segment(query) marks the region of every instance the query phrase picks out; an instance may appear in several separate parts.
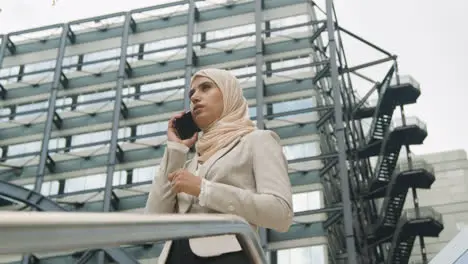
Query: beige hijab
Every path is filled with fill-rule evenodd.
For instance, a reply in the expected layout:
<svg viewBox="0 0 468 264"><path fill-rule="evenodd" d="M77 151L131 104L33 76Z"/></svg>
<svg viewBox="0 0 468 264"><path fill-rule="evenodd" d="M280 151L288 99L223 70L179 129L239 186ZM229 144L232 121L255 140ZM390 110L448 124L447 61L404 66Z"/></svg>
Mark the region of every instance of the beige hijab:
<svg viewBox="0 0 468 264"><path fill-rule="evenodd" d="M248 112L248 105L243 93L242 89L237 78L229 72L225 70L215 69L202 69L193 75L192 80L197 77L206 77L212 80L221 90L223 97L223 111L219 119L212 123L209 128L204 131L196 144L196 150L199 156L199 161L204 162L210 158L215 153L235 140L255 130L255 124L250 120Z"/></svg>

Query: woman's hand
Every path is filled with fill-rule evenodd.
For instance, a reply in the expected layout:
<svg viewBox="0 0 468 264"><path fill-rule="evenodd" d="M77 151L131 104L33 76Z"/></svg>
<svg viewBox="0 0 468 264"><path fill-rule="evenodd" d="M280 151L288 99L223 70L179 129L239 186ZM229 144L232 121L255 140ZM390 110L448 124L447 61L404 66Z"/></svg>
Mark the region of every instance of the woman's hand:
<svg viewBox="0 0 468 264"><path fill-rule="evenodd" d="M190 148L194 145L198 138L198 133L196 133L191 138L183 140L181 140L177 134L176 130L174 126L174 122L176 118L179 118L185 113L183 112L180 113L175 115L170 119L168 123L167 136L167 140L169 141L181 143Z"/></svg>
<svg viewBox="0 0 468 264"><path fill-rule="evenodd" d="M202 179L196 176L184 169L181 169L169 174L168 178L172 185L172 189L176 194L181 192L189 194L193 196L198 197L201 191L201 183Z"/></svg>

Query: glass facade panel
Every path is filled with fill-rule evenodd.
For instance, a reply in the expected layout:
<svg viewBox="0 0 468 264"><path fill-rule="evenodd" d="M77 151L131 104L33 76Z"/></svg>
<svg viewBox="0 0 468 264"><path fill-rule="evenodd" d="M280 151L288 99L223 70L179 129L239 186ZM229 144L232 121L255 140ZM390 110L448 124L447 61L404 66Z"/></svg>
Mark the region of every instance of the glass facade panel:
<svg viewBox="0 0 468 264"><path fill-rule="evenodd" d="M155 166L153 166L141 168L135 168L133 171L133 182L136 183L141 182L152 181L153 179L157 174L159 170L159 165Z"/></svg>
<svg viewBox="0 0 468 264"><path fill-rule="evenodd" d="M323 203L321 202L322 192L320 191L313 191L311 192L297 193L293 195L293 207L295 212L299 212L311 210L315 210L323 208Z"/></svg>
<svg viewBox="0 0 468 264"><path fill-rule="evenodd" d="M8 149L8 156L13 156L28 153L36 152L40 151L41 145L41 141L34 141L36 142L32 142L24 143L20 144L10 145Z"/></svg>
<svg viewBox="0 0 468 264"><path fill-rule="evenodd" d="M97 109L102 108L109 105L112 105L114 97L115 97L115 90L108 90L110 91L92 93L88 94L79 95L78 98L78 103L76 109L78 110L82 110L90 108L95 108Z"/></svg>
<svg viewBox="0 0 468 264"><path fill-rule="evenodd" d="M270 25L271 29L277 29L295 25L306 23L310 21L309 15L298 15L298 16L282 18L280 19L275 19L270 21ZM303 32L307 30L304 25L300 27L296 27L279 30L273 31L271 34L272 37L275 37L289 35L293 33L299 33Z"/></svg>
<svg viewBox="0 0 468 264"><path fill-rule="evenodd" d="M20 68L19 66L13 66L15 67L4 68L0 68L0 84L5 85L9 83L13 83L17 81Z"/></svg>
<svg viewBox="0 0 468 264"><path fill-rule="evenodd" d="M41 190L41 194L47 196L55 195L58 194L59 190L59 182L57 181L47 181L42 184ZM28 184L23 186L21 186L27 189L32 190L34 189L34 184Z"/></svg>
<svg viewBox="0 0 468 264"><path fill-rule="evenodd" d="M22 121L20 120L28 121L32 121L42 116L45 116L47 112L48 105L48 101L45 101L41 102L24 105L18 105L16 108L16 115L15 120Z"/></svg>
<svg viewBox="0 0 468 264"><path fill-rule="evenodd" d="M67 179L65 183L65 187L64 192L66 193L82 191L84 190L100 188L105 187L106 178L106 174L98 174L94 175L91 175L83 177L79 177L75 178Z"/></svg>
<svg viewBox="0 0 468 264"><path fill-rule="evenodd" d="M206 33L207 40L219 40L219 41L207 43L206 47L216 49L233 49L247 41L254 42L255 40L255 24L248 24L250 25L245 25L212 31ZM250 34L246 37L245 34Z"/></svg>
<svg viewBox="0 0 468 264"><path fill-rule="evenodd" d="M160 40L155 42L147 43L144 46L145 53L143 57L144 60L167 61L177 55L182 55L186 54L186 48L182 46L185 46L187 41L185 35L184 37L180 37L168 39Z"/></svg>
<svg viewBox="0 0 468 264"><path fill-rule="evenodd" d="M97 73L105 71L110 69L119 65L120 52L121 48L112 49L101 51L90 53L84 55L83 71L88 72Z"/></svg>
<svg viewBox="0 0 468 264"><path fill-rule="evenodd" d="M73 148L74 151L80 151L98 148L103 147L106 145L111 138L111 131L109 130L104 130L106 131L101 131L97 132L82 134L73 136L72 139L71 144ZM81 146L83 145L87 145L92 143L103 142L105 141L104 145L98 146Z"/></svg>
<svg viewBox="0 0 468 264"><path fill-rule="evenodd" d="M319 142L317 141L315 142L309 142L291 145L283 146L283 151L288 160L298 159L300 158L311 157L316 156L320 154L319 150L320 150Z"/></svg>
<svg viewBox="0 0 468 264"><path fill-rule="evenodd" d="M325 257L326 247L322 245L316 246L295 248L283 250L278 250L277 254L278 260L278 264L329 264L325 262Z"/></svg>
<svg viewBox="0 0 468 264"><path fill-rule="evenodd" d="M114 172L113 182L113 186L125 185L127 182L127 171L123 171L125 170L121 171L118 171Z"/></svg>
<svg viewBox="0 0 468 264"><path fill-rule="evenodd" d="M54 74L54 69L56 64L56 60L54 59L52 60L44 61L30 64L26 64L24 67L24 73L22 77L22 82L34 83L51 82Z"/></svg>

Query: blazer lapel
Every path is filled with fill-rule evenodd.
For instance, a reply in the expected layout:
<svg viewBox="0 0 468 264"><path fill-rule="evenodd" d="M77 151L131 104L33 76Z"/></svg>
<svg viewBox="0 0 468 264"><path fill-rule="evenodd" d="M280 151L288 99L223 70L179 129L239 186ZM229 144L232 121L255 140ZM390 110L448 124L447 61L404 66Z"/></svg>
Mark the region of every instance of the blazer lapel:
<svg viewBox="0 0 468 264"><path fill-rule="evenodd" d="M190 210L191 207L194 201L194 197L191 195L184 193L179 193L178 195L181 199L178 200L178 205L180 209L180 212L185 213ZM198 164L198 155L194 155L194 156L186 168L191 173L195 174Z"/></svg>
<svg viewBox="0 0 468 264"><path fill-rule="evenodd" d="M236 144L240 141L240 137L232 142L227 146L219 150L206 161L201 167L199 171L199 176L203 178L205 178L208 172L216 161L226 154L228 152L235 146L238 145Z"/></svg>

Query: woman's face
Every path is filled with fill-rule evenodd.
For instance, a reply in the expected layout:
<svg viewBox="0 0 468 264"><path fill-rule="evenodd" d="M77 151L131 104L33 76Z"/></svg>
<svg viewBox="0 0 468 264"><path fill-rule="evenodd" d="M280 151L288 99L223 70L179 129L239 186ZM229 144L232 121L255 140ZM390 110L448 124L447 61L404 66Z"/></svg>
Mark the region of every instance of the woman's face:
<svg viewBox="0 0 468 264"><path fill-rule="evenodd" d="M194 78L191 85L191 89L189 95L192 105L192 114L195 122L202 130L207 127L215 121L220 118L223 111L223 97L222 93L220 89L210 78L199 76Z"/></svg>

